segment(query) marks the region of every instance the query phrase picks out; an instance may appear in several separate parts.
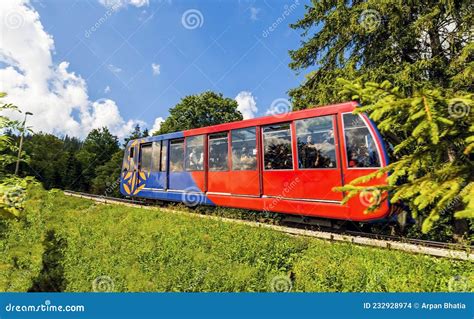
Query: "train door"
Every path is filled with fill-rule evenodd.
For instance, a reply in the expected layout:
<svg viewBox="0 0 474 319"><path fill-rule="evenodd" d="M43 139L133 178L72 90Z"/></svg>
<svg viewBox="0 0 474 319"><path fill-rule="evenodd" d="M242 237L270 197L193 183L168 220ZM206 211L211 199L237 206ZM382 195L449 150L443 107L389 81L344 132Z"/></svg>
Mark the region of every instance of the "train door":
<svg viewBox="0 0 474 319"><path fill-rule="evenodd" d="M208 135L208 168L207 189L208 193L221 194L227 195L231 193L232 185L231 187L232 181L230 177L229 143L229 132L222 132Z"/></svg>
<svg viewBox="0 0 474 319"><path fill-rule="evenodd" d="M137 170L136 186L137 192L144 188L149 184L149 179L151 172L152 167L153 143L143 143L139 145L139 152Z"/></svg>
<svg viewBox="0 0 474 319"><path fill-rule="evenodd" d="M341 192L334 192L332 187L342 186L342 173L340 149L338 140L336 116L334 115L323 116L303 119L294 121L293 130L293 134L296 138L293 146L296 157L296 166L295 177L298 178L298 195L301 199L312 200L323 202L333 202L338 203L342 200L343 196Z"/></svg>
<svg viewBox="0 0 474 319"><path fill-rule="evenodd" d="M189 186L187 182L186 176L187 174L184 170L184 138L170 140L169 149L169 163L168 186L169 190L184 190Z"/></svg>
<svg viewBox="0 0 474 319"><path fill-rule="evenodd" d="M231 167L230 178L232 182L230 185L230 190L233 195L259 196L260 194L259 157L257 135L257 127L250 127L247 128L232 130L230 136L231 154Z"/></svg>
<svg viewBox="0 0 474 319"><path fill-rule="evenodd" d="M270 197L287 198L298 198L297 187L298 180L294 173L294 167L292 141L292 132L290 123L279 123L262 127L263 170L262 171L263 195Z"/></svg>
<svg viewBox="0 0 474 319"><path fill-rule="evenodd" d="M188 174L189 182L188 191L194 191L205 192L205 168L204 166L206 155L204 151L205 149L205 135L199 135L197 136L190 136L186 137L185 148L185 169Z"/></svg>
<svg viewBox="0 0 474 319"><path fill-rule="evenodd" d="M153 142L152 169L149 179L149 183L147 183L147 188L153 188L162 190L167 188L167 148L167 140Z"/></svg>
<svg viewBox="0 0 474 319"><path fill-rule="evenodd" d="M135 141L129 145L125 151L122 167L122 173L121 190L123 194L129 196L133 196L135 191L135 187L137 184L136 180L137 176L137 167L136 163L137 163L136 159L137 155L137 142Z"/></svg>

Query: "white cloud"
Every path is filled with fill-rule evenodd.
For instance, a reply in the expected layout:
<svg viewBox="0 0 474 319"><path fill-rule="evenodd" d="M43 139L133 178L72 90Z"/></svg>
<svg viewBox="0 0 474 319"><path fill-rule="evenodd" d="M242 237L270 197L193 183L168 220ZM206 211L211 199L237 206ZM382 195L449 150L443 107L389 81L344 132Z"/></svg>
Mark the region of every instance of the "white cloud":
<svg viewBox="0 0 474 319"><path fill-rule="evenodd" d="M104 90L105 95L106 94L111 92L111 89L109 85L107 85Z"/></svg>
<svg viewBox="0 0 474 319"><path fill-rule="evenodd" d="M108 68L112 73L117 74L123 71L122 70L122 69L112 64L110 64L109 63Z"/></svg>
<svg viewBox="0 0 474 319"><path fill-rule="evenodd" d="M154 75L159 75L160 73L160 65L158 64L152 63L151 67L152 67L153 76Z"/></svg>
<svg viewBox="0 0 474 319"><path fill-rule="evenodd" d="M250 7L250 18L253 22L254 21L258 20L258 14L261 10L260 8L252 7Z"/></svg>
<svg viewBox="0 0 474 319"><path fill-rule="evenodd" d="M38 12L30 6L28 0L1 0L0 5L0 22L4 23L0 40L0 60L5 66L0 69L0 91L8 92L8 97L3 100L16 104L24 111L31 111L34 115L28 118L28 125L33 127L33 131L42 131L57 134L67 134L80 137L84 137L91 129L107 125L113 133L121 137L127 134L137 121L133 120L125 121L120 115L119 110L115 102L111 100L90 101L87 91L87 84L82 77L68 70L69 64L66 60L54 65L51 55L54 51L54 42L52 37L44 31ZM20 119L21 115L17 113L8 113L13 119Z"/></svg>
<svg viewBox="0 0 474 319"><path fill-rule="evenodd" d="M126 7L129 5L137 7L137 8L150 5L149 4L149 0L99 0L99 3L108 8L112 8L116 10Z"/></svg>
<svg viewBox="0 0 474 319"><path fill-rule="evenodd" d="M251 92L246 91L242 91L238 93L238 94L235 98L238 104L238 109L242 114L244 119L247 119L254 118L258 110L255 99Z"/></svg>
<svg viewBox="0 0 474 319"><path fill-rule="evenodd" d="M152 129L151 128L150 133L151 135L160 130L161 126L161 124L165 121L164 118L160 117L157 117L154 122Z"/></svg>

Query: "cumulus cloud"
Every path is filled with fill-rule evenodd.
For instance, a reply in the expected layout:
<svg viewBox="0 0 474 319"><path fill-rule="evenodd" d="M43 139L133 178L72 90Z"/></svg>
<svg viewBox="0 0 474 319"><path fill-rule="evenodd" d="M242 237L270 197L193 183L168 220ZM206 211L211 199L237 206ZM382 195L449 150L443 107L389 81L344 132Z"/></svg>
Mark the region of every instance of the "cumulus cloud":
<svg viewBox="0 0 474 319"><path fill-rule="evenodd" d="M153 76L154 75L159 75L160 73L160 65L158 64L152 63L151 67L152 67Z"/></svg>
<svg viewBox="0 0 474 319"><path fill-rule="evenodd" d="M156 132L160 130L161 126L161 124L165 121L164 118L160 117L157 117L154 122L152 129L150 130L150 134L154 134Z"/></svg>
<svg viewBox="0 0 474 319"><path fill-rule="evenodd" d="M0 62L4 65L0 70L0 91L9 93L5 101L16 104L24 111L29 111L34 114L28 120L34 131L40 131L84 137L91 129L108 126L112 132L120 137L124 137L138 121L131 120L126 122L120 115L119 110L115 102L111 100L90 101L87 91L87 84L82 77L69 70L69 64L66 60L56 64L52 62L52 53L54 49L54 41L51 35L45 32L38 13L30 4L28 0L1 0L0 5L0 22L4 23L0 40ZM11 118L18 119L22 116L17 113L10 113Z"/></svg>
<svg viewBox="0 0 474 319"><path fill-rule="evenodd" d="M238 104L238 109L242 114L244 119L247 119L254 118L258 110L255 99L251 92L246 91L242 91L238 93L238 94L235 98Z"/></svg>

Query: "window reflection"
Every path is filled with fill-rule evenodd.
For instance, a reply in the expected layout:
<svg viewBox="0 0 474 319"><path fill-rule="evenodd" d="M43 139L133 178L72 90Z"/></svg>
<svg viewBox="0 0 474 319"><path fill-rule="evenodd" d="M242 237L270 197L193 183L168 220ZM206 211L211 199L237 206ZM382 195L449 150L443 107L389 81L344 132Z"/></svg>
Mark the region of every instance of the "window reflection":
<svg viewBox="0 0 474 319"><path fill-rule="evenodd" d="M324 117L313 118L296 121L296 128L298 144L298 162L299 168L336 168L336 155L334 137L333 120L333 116L322 116Z"/></svg>
<svg viewBox="0 0 474 319"><path fill-rule="evenodd" d="M268 126L263 128L264 146L264 166L265 170L293 169L292 158L291 140L290 123L285 124Z"/></svg>
<svg viewBox="0 0 474 319"><path fill-rule="evenodd" d="M380 160L375 143L369 130L360 116L353 114L343 114L347 159L348 167L380 167Z"/></svg>
<svg viewBox="0 0 474 319"><path fill-rule="evenodd" d="M145 144L140 146L140 170L143 171L149 172L151 171L152 159L152 144Z"/></svg>
<svg viewBox="0 0 474 319"><path fill-rule="evenodd" d="M209 136L209 171L224 171L228 170L228 141L227 132L222 133L214 134Z"/></svg>
<svg viewBox="0 0 474 319"><path fill-rule="evenodd" d="M186 138L186 170L196 170L200 171L204 169L204 138L201 134L201 136L194 136Z"/></svg>
<svg viewBox="0 0 474 319"><path fill-rule="evenodd" d="M170 171L183 171L184 165L184 142L183 138L178 140L171 140L170 147Z"/></svg>
<svg viewBox="0 0 474 319"><path fill-rule="evenodd" d="M257 166L257 160L256 135L256 131L255 127L250 128L246 128L232 131L232 170L256 170Z"/></svg>

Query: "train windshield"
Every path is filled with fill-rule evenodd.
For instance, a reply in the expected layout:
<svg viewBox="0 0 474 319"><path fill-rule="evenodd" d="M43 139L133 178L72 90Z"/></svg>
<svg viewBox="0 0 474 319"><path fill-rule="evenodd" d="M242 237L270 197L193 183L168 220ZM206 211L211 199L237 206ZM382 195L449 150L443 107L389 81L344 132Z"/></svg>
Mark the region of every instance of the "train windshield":
<svg viewBox="0 0 474 319"><path fill-rule="evenodd" d="M347 163L349 168L355 168L380 167L380 159L374 139L368 128L360 115L350 114L352 113L343 114L344 129L347 158Z"/></svg>

